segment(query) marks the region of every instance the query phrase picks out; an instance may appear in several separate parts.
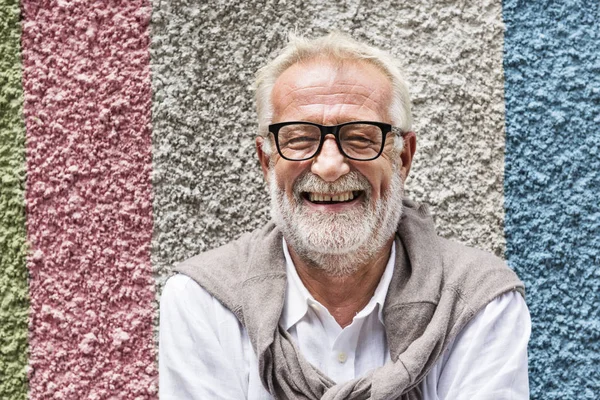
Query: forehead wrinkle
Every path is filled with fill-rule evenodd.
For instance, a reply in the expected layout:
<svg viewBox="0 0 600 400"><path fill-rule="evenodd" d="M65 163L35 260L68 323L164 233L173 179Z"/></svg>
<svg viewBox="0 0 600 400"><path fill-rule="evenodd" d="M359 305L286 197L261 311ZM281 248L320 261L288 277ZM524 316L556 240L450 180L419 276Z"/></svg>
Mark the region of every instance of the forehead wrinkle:
<svg viewBox="0 0 600 400"><path fill-rule="evenodd" d="M389 93L383 92L372 87L354 83L341 83L333 85L327 85L296 88L292 89L288 94L297 93L301 96L295 98L299 105L314 104L318 103L320 98L328 98L333 99L329 102L326 101L320 104L347 104L360 105L361 108L367 107L373 109L378 109L380 105L388 103L390 99ZM328 93L318 93L311 95L305 95L301 92L317 89L326 89ZM347 90L335 90L336 87L342 87Z"/></svg>
<svg viewBox="0 0 600 400"><path fill-rule="evenodd" d="M293 115L295 111L299 111L304 115L304 119L312 120L314 118L325 121L330 119L331 114L335 116L334 120L340 120L340 123L350 120L372 120L374 117L361 116L363 111L387 114L386 110L381 108L379 104L371 100L367 97L361 96L362 101L358 102L338 101L332 103L326 102L315 102L314 100L300 103L295 101L291 101L284 107L279 110L278 115ZM345 98L348 96L339 94L335 96L340 96ZM352 97L356 97L354 94Z"/></svg>
<svg viewBox="0 0 600 400"><path fill-rule="evenodd" d="M323 85L297 86L293 86L289 84L282 85L285 89L285 87L289 88L287 95L295 94L297 93L304 97L303 91L312 91L316 89L324 89L329 93L321 93L323 94L327 94L339 92L348 92L358 88L360 92L367 92L369 93L368 97L371 97L374 93L378 93L380 92L370 86L365 85L356 83L336 83L331 85ZM336 90L337 87L344 88L350 88L350 90Z"/></svg>
<svg viewBox="0 0 600 400"><path fill-rule="evenodd" d="M372 96L366 96L361 94L351 93L334 93L332 94L317 94L313 96L293 99L295 100L292 101L299 105L331 105L342 104L362 106L369 102L378 103L370 97Z"/></svg>
<svg viewBox="0 0 600 400"><path fill-rule="evenodd" d="M289 98L289 104L294 103L301 106L304 105L328 105L337 104L358 105L361 107L368 107L368 103L372 103L371 108L378 108L380 105L388 102L389 96L375 89L360 85L351 85L349 84L345 86L367 88L369 93L353 93L350 91L327 93L317 93L312 95L290 96L290 94L310 89L312 88L301 88L295 89L287 93L283 98ZM322 101L322 99L332 99L329 101Z"/></svg>

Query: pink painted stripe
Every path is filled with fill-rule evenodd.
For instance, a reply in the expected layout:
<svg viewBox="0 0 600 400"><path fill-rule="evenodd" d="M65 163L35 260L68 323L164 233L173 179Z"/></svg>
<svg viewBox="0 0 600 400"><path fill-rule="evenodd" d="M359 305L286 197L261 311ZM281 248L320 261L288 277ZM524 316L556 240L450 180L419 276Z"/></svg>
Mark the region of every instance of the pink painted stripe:
<svg viewBox="0 0 600 400"><path fill-rule="evenodd" d="M148 399L156 397L156 373L153 335L154 289L150 260L150 248L152 232L151 171L151 86L149 66L149 23L151 11L148 0L112 1L43 1L23 0L23 36L24 108L27 132L27 188L26 197L28 234L31 250L29 259L31 307L30 328L30 399Z"/></svg>

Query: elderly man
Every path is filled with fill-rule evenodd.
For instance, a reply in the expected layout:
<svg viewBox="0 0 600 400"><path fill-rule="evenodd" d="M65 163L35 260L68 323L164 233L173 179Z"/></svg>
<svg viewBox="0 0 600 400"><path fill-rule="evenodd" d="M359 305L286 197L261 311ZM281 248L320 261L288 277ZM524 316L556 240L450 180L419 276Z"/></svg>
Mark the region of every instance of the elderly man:
<svg viewBox="0 0 600 400"><path fill-rule="evenodd" d="M187 260L178 266L179 274L167 281L161 301L160 352L160 399L528 399L527 344L530 332L529 314L523 298L523 286L512 271L495 256L437 237L427 207L402 198L404 186L416 148L407 88L396 62L390 55L337 33L313 40L293 38L280 55L257 74L256 95L260 135L256 140L257 155L270 191L272 222L222 247Z"/></svg>

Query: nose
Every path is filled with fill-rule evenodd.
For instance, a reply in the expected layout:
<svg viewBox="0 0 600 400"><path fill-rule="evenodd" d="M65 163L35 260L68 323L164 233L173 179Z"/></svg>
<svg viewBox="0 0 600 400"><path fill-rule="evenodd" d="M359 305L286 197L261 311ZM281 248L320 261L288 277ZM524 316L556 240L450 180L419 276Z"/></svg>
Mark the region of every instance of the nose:
<svg viewBox="0 0 600 400"><path fill-rule="evenodd" d="M350 172L350 168L345 157L341 154L334 137L328 135L325 138L320 152L316 155L311 168L311 172L317 175L327 182L334 182L342 176Z"/></svg>

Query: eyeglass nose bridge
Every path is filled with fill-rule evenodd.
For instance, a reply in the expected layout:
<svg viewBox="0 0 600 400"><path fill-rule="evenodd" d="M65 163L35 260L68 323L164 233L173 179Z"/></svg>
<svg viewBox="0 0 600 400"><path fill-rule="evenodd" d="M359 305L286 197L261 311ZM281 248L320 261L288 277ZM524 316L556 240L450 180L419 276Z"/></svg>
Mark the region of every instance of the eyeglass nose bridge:
<svg viewBox="0 0 600 400"><path fill-rule="evenodd" d="M337 139L339 133L340 125L334 125L328 126L322 125L320 126L321 130L321 135L324 137L329 134L330 134L334 135Z"/></svg>
<svg viewBox="0 0 600 400"><path fill-rule="evenodd" d="M344 158L348 157L342 148L340 140L339 134L341 127L340 125L333 125L329 126L321 125L319 126L321 133L321 137L319 145L313 157L314 158L318 157L321 151L325 141L326 136L330 134L334 136L337 147L339 152Z"/></svg>

